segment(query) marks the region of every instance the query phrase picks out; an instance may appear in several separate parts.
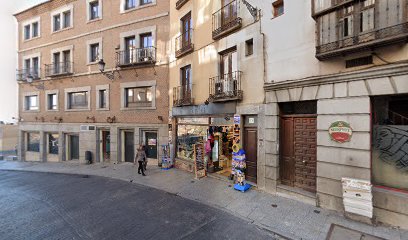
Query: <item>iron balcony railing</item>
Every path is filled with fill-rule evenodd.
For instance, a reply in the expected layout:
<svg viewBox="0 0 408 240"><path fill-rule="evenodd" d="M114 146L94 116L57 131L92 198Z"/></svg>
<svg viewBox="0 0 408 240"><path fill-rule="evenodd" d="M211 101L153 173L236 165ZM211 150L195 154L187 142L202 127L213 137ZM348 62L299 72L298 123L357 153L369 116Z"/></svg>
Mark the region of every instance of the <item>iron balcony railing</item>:
<svg viewBox="0 0 408 240"><path fill-rule="evenodd" d="M28 78L32 78L33 80L37 80L41 78L41 69L37 68L30 68L28 69L17 70L16 73L16 77L17 81L26 81Z"/></svg>
<svg viewBox="0 0 408 240"><path fill-rule="evenodd" d="M181 34L179 37L177 37L175 42L176 56L178 58L184 55L189 53L194 50L194 44L192 43L193 39L193 29L189 29Z"/></svg>
<svg viewBox="0 0 408 240"><path fill-rule="evenodd" d="M188 2L190 0L178 0L176 3L176 8L177 10L181 8L184 4Z"/></svg>
<svg viewBox="0 0 408 240"><path fill-rule="evenodd" d="M173 88L173 105L177 107L182 106L192 105L193 103L193 97L192 86L179 86Z"/></svg>
<svg viewBox="0 0 408 240"><path fill-rule="evenodd" d="M156 48L154 47L148 47L144 48L137 48L120 51L116 52L117 64L119 66L127 66L145 64L152 64L156 62Z"/></svg>
<svg viewBox="0 0 408 240"><path fill-rule="evenodd" d="M219 10L212 15L212 35L213 39L217 39L241 27L242 25L242 19L239 15L240 5L239 0L235 0L224 6Z"/></svg>
<svg viewBox="0 0 408 240"><path fill-rule="evenodd" d="M243 96L243 92L241 88L241 78L242 72L237 71L234 72L210 78L210 101L214 102L221 101L242 100Z"/></svg>
<svg viewBox="0 0 408 240"><path fill-rule="evenodd" d="M368 49L374 47L378 47L406 40L408 36L408 22L396 25L380 29L376 29L369 32L365 32L358 35L346 38L333 42L325 44L320 45L316 47L316 55L319 59L323 59L329 57L341 55L350 52L354 52L359 49Z"/></svg>
<svg viewBox="0 0 408 240"><path fill-rule="evenodd" d="M45 76L47 77L51 77L64 75L68 75L73 74L73 62L57 62L51 64L45 65Z"/></svg>

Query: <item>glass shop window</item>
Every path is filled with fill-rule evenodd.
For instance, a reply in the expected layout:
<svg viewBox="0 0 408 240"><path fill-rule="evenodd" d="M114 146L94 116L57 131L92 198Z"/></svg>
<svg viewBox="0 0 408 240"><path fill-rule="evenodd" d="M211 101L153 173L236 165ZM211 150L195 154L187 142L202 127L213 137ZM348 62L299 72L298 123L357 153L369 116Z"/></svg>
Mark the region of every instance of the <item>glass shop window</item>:
<svg viewBox="0 0 408 240"><path fill-rule="evenodd" d="M372 103L372 176L373 184L398 189L408 190L408 96L389 96L387 97L373 97L371 101Z"/></svg>
<svg viewBox="0 0 408 240"><path fill-rule="evenodd" d="M206 139L207 134L208 126L191 125L178 125L177 136L177 157L181 159L187 160L194 161L194 144L202 142Z"/></svg>

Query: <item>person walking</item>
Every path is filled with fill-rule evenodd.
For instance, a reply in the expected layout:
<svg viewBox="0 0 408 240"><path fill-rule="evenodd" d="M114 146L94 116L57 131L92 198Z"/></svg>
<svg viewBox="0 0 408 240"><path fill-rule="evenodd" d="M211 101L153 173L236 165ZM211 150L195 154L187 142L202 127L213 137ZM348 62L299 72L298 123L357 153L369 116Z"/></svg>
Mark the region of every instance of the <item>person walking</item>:
<svg viewBox="0 0 408 240"><path fill-rule="evenodd" d="M142 176L146 176L144 172L144 163L146 159L146 153L145 153L143 145L140 145L138 149L134 160L134 163L135 165L137 160L138 164L138 174L142 174Z"/></svg>

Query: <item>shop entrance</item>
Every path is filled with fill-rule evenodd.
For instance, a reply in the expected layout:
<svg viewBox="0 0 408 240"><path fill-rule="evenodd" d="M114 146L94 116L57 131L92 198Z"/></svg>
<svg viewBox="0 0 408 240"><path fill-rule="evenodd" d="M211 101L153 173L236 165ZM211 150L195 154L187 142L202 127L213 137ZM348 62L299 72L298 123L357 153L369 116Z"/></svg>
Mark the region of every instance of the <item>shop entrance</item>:
<svg viewBox="0 0 408 240"><path fill-rule="evenodd" d="M124 153L124 158L125 162L133 162L134 160L135 155L134 139L134 132L132 131L124 131L124 149L123 147Z"/></svg>
<svg viewBox="0 0 408 240"><path fill-rule="evenodd" d="M146 152L147 158L153 159L157 159L157 132L147 132L145 133L146 141Z"/></svg>
<svg viewBox="0 0 408 240"><path fill-rule="evenodd" d="M316 192L316 152L317 144L316 140L317 124L316 114L311 114L315 108L315 102L303 102L301 103L285 103L281 108L281 112L282 112L280 120L280 179L282 184L303 189L310 192ZM288 112L292 114L284 114Z"/></svg>
<svg viewBox="0 0 408 240"><path fill-rule="evenodd" d="M100 141L100 161L103 162L109 162L110 160L110 131L108 130L101 130L100 133L101 140Z"/></svg>
<svg viewBox="0 0 408 240"><path fill-rule="evenodd" d="M244 128L243 145L246 155L246 167L247 165L246 174L246 179L251 182L257 183L257 152L258 150L257 145L258 141L257 120L257 116L245 116Z"/></svg>
<svg viewBox="0 0 408 240"><path fill-rule="evenodd" d="M79 136L77 135L69 135L69 160L79 160Z"/></svg>

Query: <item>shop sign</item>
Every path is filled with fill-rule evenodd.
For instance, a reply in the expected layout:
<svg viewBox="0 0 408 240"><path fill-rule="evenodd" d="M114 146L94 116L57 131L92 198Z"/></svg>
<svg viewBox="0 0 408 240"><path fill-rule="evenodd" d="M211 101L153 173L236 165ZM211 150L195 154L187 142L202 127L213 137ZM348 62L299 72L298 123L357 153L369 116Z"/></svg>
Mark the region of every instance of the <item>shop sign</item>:
<svg viewBox="0 0 408 240"><path fill-rule="evenodd" d="M351 140L352 134L352 128L351 128L349 123L342 121L337 121L333 123L332 123L329 128L329 134L331 138L331 140L341 143L349 142Z"/></svg>
<svg viewBox="0 0 408 240"><path fill-rule="evenodd" d="M241 123L241 119L240 115L234 115L234 124L240 124Z"/></svg>

